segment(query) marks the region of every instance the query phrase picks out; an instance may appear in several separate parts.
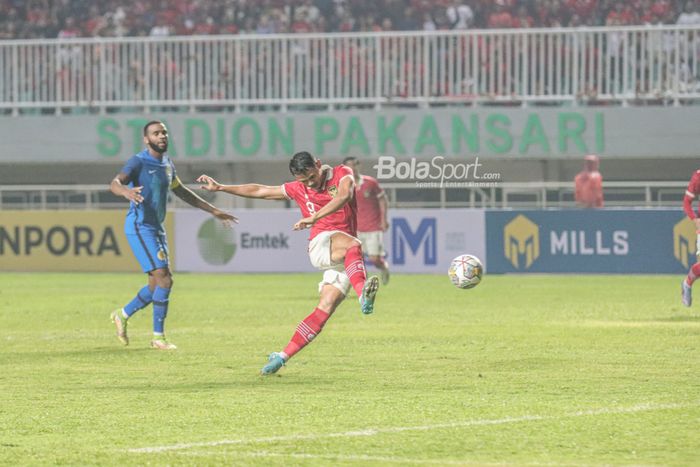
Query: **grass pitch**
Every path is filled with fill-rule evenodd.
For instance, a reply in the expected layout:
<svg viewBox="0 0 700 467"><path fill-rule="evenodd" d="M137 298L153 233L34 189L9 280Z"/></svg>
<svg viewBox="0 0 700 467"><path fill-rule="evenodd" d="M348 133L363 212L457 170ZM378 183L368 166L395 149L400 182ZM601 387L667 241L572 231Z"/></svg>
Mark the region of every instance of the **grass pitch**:
<svg viewBox="0 0 700 467"><path fill-rule="evenodd" d="M142 310L130 322L131 346L124 348L117 341L108 313L128 301L143 284L143 274L0 274L0 464L219 465L700 465L700 304L689 310L680 305L678 276L488 276L476 290L457 291L445 276L398 275L379 293L375 315L362 316L355 298L344 303L317 339L274 377L257 376L268 352L282 349L300 320L315 308L318 275L177 275L167 325L168 337L180 347L172 353L150 350L151 310Z"/></svg>

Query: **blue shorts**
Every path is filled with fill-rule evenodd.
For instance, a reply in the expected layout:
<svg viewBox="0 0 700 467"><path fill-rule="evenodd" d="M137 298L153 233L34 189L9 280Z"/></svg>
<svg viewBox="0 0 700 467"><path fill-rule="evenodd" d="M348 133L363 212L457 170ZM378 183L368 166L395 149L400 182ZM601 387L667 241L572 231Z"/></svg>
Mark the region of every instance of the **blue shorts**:
<svg viewBox="0 0 700 467"><path fill-rule="evenodd" d="M146 230L141 230L134 234L126 234L127 239L132 250L143 271L146 273L156 269L165 268L169 268L169 254L167 242L165 234L154 231Z"/></svg>

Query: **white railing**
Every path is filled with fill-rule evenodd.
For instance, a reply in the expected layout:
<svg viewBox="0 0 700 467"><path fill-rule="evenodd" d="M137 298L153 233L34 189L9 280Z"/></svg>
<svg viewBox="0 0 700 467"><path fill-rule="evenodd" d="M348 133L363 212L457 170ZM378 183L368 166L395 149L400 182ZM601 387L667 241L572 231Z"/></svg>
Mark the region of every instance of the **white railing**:
<svg viewBox="0 0 700 467"><path fill-rule="evenodd" d="M538 101L577 102L593 101L626 103L659 99L677 104L683 100L700 98L698 79L700 75L700 26L638 26L620 28L532 29L342 34L207 36L192 37L0 41L0 109L49 109L60 113L62 109L131 107L148 110L154 106L177 106L192 110L205 107L240 109L247 106L272 106L284 110L289 106L320 106L416 104L500 102L525 104Z"/></svg>
<svg viewBox="0 0 700 467"><path fill-rule="evenodd" d="M573 182L544 182L502 183L490 187L452 188L416 188L416 183L382 183L388 194L391 208L547 208L574 208ZM106 185L0 185L0 210L25 209L41 210L52 209L127 209L126 201L111 194ZM641 181L637 182L604 182L605 207L671 207L680 209L687 182L676 182ZM265 208L279 208L283 202L273 203L243 199L229 195L211 194L196 189L197 185L191 187L221 208L232 209L248 207ZM176 197L172 197L172 207L188 207ZM296 208L286 201L287 206Z"/></svg>

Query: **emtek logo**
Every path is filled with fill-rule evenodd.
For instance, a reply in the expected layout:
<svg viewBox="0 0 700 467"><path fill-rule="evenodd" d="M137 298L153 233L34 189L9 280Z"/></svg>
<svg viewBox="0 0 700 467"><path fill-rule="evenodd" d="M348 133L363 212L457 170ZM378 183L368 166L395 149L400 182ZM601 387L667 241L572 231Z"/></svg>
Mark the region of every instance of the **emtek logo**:
<svg viewBox="0 0 700 467"><path fill-rule="evenodd" d="M406 264L406 249L408 248L413 255L418 254L418 250L423 247L423 261L425 265L437 265L437 235L436 218L426 218L422 219L416 230L412 230L406 218L400 217L392 218L392 262L396 265Z"/></svg>
<svg viewBox="0 0 700 467"><path fill-rule="evenodd" d="M237 248L234 230L223 225L215 219L211 218L203 223L198 231L197 240L198 247L201 257L207 263L213 265L223 265L228 263L233 257Z"/></svg>
<svg viewBox="0 0 700 467"><path fill-rule="evenodd" d="M519 215L504 226L504 255L513 265L517 269L523 268L528 269L532 264L540 255L540 246L539 229L537 225L523 215ZM520 261L524 259L524 264Z"/></svg>
<svg viewBox="0 0 700 467"><path fill-rule="evenodd" d="M673 241L674 255L677 260L682 263L685 268L687 268L695 262L696 246L696 230L694 222L686 217L674 225L673 232Z"/></svg>
<svg viewBox="0 0 700 467"><path fill-rule="evenodd" d="M224 265L230 262L238 250L289 249L289 236L281 232L277 234L266 233L257 235L247 232L242 232L238 238L235 230L222 224L215 219L211 218L203 223L198 231L197 240L200 256L207 263L213 265Z"/></svg>

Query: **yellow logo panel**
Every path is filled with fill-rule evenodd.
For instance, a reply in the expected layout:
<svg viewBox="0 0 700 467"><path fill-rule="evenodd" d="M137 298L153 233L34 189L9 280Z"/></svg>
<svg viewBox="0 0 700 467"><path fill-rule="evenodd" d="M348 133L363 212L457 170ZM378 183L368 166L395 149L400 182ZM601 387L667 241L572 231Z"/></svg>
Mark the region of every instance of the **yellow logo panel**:
<svg viewBox="0 0 700 467"><path fill-rule="evenodd" d="M696 230L694 222L686 217L674 225L673 232L673 241L674 255L677 260L682 263L685 268L689 268L691 264L688 259L696 253Z"/></svg>
<svg viewBox="0 0 700 467"><path fill-rule="evenodd" d="M540 249L539 226L522 214L517 216L504 226L504 255L513 265L517 269L528 269L532 264L540 255ZM520 257L524 255L524 264L520 264Z"/></svg>
<svg viewBox="0 0 700 467"><path fill-rule="evenodd" d="M126 208L117 210L85 211L0 211L0 271L97 271L112 272L121 271L140 272L139 265L131 250L124 233L124 223ZM165 224L170 242L174 242L172 214L166 218Z"/></svg>

